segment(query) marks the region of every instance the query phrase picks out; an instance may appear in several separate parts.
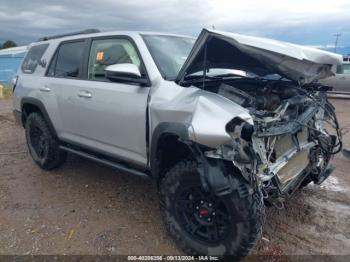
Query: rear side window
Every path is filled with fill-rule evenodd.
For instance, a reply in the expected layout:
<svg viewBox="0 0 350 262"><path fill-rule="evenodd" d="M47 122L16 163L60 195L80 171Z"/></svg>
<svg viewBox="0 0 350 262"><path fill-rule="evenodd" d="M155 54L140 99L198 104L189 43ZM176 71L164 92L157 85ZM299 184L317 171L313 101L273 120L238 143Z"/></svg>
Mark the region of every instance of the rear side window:
<svg viewBox="0 0 350 262"><path fill-rule="evenodd" d="M47 48L48 48L49 44L40 44L42 45L38 45L31 47L24 59L21 68L23 73L27 73L29 74L34 73L35 70L38 64L40 64L40 61L43 55Z"/></svg>
<svg viewBox="0 0 350 262"><path fill-rule="evenodd" d="M60 46L58 51L52 61L48 73L49 76L73 78L77 78L79 76L83 54L85 44L84 41L65 43Z"/></svg>

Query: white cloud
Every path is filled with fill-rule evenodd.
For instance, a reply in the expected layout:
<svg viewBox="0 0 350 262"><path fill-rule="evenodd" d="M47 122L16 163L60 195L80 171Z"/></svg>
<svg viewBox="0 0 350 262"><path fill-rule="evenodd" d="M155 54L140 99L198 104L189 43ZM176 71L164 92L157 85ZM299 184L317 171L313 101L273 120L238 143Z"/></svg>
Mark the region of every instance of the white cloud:
<svg viewBox="0 0 350 262"><path fill-rule="evenodd" d="M217 29L249 34L278 38L311 44L320 44L332 42L334 38L332 34L336 32L343 33L342 40L350 39L350 30L347 26L350 22L350 1L340 0L279 0L234 0L169 0L165 1L157 0L139 0L127 1L105 0L53 0L49 1L41 0L32 1L24 0L3 0L0 9L0 38L17 38L24 42L32 40L42 35L59 33L86 28L99 28L103 30L113 30L117 29L162 31L186 34L197 35L203 27L210 27L214 25Z"/></svg>
<svg viewBox="0 0 350 262"><path fill-rule="evenodd" d="M341 20L345 17L349 17L350 1L340 0L336 0L331 2L328 0L302 0L284 1L266 0L262 1L258 0L231 1L227 0L214 0L209 1L212 8L211 13L214 21L220 26L227 27L229 24L237 26L247 23L251 25L263 23L269 26L278 27L282 27L296 25L306 23L317 23L321 22Z"/></svg>

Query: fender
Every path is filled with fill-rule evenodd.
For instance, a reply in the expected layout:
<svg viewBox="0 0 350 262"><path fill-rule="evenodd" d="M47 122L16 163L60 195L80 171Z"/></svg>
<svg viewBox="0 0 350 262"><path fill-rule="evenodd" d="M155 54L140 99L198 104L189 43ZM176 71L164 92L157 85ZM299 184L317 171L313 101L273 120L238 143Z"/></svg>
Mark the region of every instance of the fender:
<svg viewBox="0 0 350 262"><path fill-rule="evenodd" d="M159 142L163 136L170 135L174 135L178 136L180 140L185 141L189 141L189 137L188 130L189 125L183 124L184 123L168 122L164 122L159 124L158 125L154 130L152 134L150 152L150 165L152 177L157 181L158 181L159 175L159 168L158 170L159 164L157 158L157 151L159 144Z"/></svg>
<svg viewBox="0 0 350 262"><path fill-rule="evenodd" d="M187 145L194 156L198 164L198 170L203 188L208 191L210 190L219 195L223 195L231 193L233 188L233 180L226 170L225 160L217 159L208 159L202 152L213 149L191 141L190 140L188 130L189 125L181 123L163 122L156 127L153 133L151 143L150 161L152 178L153 177L157 182L160 176L159 171L159 164L157 157L157 148L162 137L168 135L174 135L178 136L180 141Z"/></svg>
<svg viewBox="0 0 350 262"><path fill-rule="evenodd" d="M23 111L23 106L27 104L36 106L40 111L49 127L49 128L52 133L57 139L57 134L55 129L50 118L46 109L43 103L39 100L35 98L29 97L23 97L21 100L21 104L22 120L22 124L24 128L24 117L27 117Z"/></svg>

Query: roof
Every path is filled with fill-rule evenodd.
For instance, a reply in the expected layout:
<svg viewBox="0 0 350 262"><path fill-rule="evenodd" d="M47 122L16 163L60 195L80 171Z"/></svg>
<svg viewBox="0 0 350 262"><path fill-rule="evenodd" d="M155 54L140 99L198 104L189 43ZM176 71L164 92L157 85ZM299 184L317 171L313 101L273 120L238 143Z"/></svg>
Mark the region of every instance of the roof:
<svg viewBox="0 0 350 262"><path fill-rule="evenodd" d="M141 31L108 31L110 32L105 32L86 34L77 34L66 36L65 36L58 38L54 38L46 40L41 40L33 43L34 45L39 44L50 42L60 42L68 40L80 39L94 37L101 37L105 36L122 35L130 36L143 35L160 35L169 36L184 37L188 37L193 38L192 36L188 36L184 35L167 33L161 32Z"/></svg>

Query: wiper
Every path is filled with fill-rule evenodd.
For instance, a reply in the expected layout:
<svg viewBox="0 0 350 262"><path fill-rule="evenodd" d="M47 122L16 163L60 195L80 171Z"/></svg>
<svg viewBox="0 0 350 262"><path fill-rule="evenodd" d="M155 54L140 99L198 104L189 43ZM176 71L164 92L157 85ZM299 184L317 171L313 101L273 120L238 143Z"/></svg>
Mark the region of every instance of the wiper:
<svg viewBox="0 0 350 262"><path fill-rule="evenodd" d="M202 75L189 75L184 78L183 82L188 83L199 81L202 81L204 76ZM212 77L207 75L206 74L205 79L212 80L216 80L220 78Z"/></svg>
<svg viewBox="0 0 350 262"><path fill-rule="evenodd" d="M205 78L207 80L218 80L226 78L232 78L232 77L244 79L253 79L255 78L243 76L238 74L230 73L226 73L228 74L213 75L215 76L206 75ZM188 83L203 81L203 77L205 77L201 74L202 75L188 75L184 78L183 82Z"/></svg>
<svg viewBox="0 0 350 262"><path fill-rule="evenodd" d="M195 79L203 78L203 77L202 73L201 75L187 75L184 79L184 80L188 80ZM215 80L215 77L210 76L206 75L206 78L210 79L214 78Z"/></svg>
<svg viewBox="0 0 350 262"><path fill-rule="evenodd" d="M226 74L221 74L213 76L211 77L216 78L220 78L233 77L246 78L253 79L252 77L244 76L239 74L231 73L224 73Z"/></svg>

